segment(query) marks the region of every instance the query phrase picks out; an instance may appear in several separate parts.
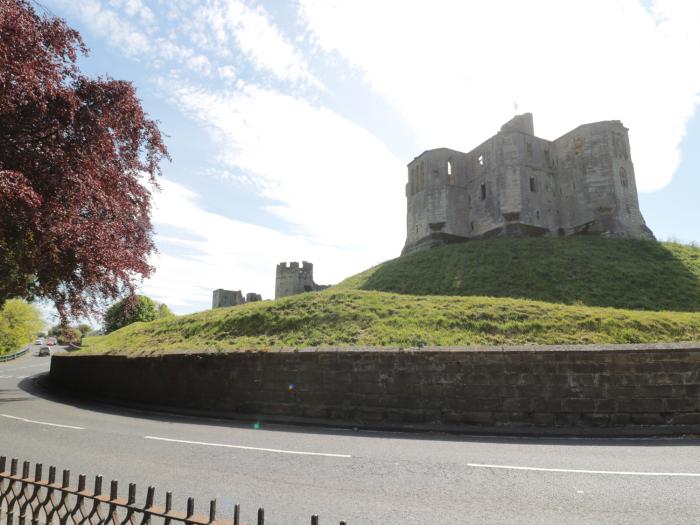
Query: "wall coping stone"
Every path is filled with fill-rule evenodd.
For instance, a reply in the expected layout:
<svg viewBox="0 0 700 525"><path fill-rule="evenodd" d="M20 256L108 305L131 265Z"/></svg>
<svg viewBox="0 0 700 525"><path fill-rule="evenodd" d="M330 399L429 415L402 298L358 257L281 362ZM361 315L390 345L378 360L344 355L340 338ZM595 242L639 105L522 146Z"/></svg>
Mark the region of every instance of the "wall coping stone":
<svg viewBox="0 0 700 525"><path fill-rule="evenodd" d="M381 347L363 346L311 347L263 349L247 349L232 351L206 351L172 350L150 354L84 353L58 354L54 357L88 357L101 356L139 358L148 357L152 358L161 356L186 354L194 356L214 356L241 353L267 353L271 354L288 353L432 353L486 352L517 353L527 352L534 353L543 352L637 352L667 350L700 350L700 341L690 342L657 343L606 344L556 345L498 345L448 346L403 347L393 346Z"/></svg>

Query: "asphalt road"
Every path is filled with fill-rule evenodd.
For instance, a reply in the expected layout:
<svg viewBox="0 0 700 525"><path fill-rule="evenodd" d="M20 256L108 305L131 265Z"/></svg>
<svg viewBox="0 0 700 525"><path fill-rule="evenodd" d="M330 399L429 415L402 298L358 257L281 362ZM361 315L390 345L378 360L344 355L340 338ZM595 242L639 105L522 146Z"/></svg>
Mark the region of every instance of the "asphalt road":
<svg viewBox="0 0 700 525"><path fill-rule="evenodd" d="M106 480L118 479L122 488L129 482L137 482L139 499L144 499L147 484L157 486L156 496L162 501L166 490L173 491L176 508L184 509L186 496L196 497L197 513L206 514L208 499L217 498L220 515L230 513L234 502L241 504L243 519L254 523L258 506L265 508L266 523L309 523L311 514L319 513L321 524L338 523L342 518L351 523L700 523L700 439L551 439L497 438L336 430L264 425L257 429L251 424L165 415L52 399L36 390L36 375L49 370L49 358L32 355L0 365L0 455L72 469L73 476L102 474Z"/></svg>

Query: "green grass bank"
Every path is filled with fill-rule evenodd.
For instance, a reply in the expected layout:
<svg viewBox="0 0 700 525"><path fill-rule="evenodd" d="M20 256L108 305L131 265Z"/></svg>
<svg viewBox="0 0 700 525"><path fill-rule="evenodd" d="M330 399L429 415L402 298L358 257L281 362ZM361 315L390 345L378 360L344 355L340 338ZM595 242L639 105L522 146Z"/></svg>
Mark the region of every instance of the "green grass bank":
<svg viewBox="0 0 700 525"><path fill-rule="evenodd" d="M511 239L480 241L443 247L389 261L348 279L326 291L208 311L146 323L130 325L107 336L85 338L83 352L145 354L172 351L232 351L317 346L387 346L410 347L445 345L638 343L700 341L700 248L678 244L620 240L589 237L560 239Z"/></svg>
<svg viewBox="0 0 700 525"><path fill-rule="evenodd" d="M130 325L107 336L85 338L84 352L144 354L175 350L217 351L316 346L389 346L412 347L427 345L620 343L688 341L700 339L700 312L647 312L583 306L572 306L517 299L473 297L417 296L358 290L337 291L330 290L282 299L213 310L175 318Z"/></svg>
<svg viewBox="0 0 700 525"><path fill-rule="evenodd" d="M334 288L342 290L359 289L419 295L478 296L521 298L556 303L647 310L700 311L700 248L675 243L590 237L498 239L444 246L388 261L344 281Z"/></svg>

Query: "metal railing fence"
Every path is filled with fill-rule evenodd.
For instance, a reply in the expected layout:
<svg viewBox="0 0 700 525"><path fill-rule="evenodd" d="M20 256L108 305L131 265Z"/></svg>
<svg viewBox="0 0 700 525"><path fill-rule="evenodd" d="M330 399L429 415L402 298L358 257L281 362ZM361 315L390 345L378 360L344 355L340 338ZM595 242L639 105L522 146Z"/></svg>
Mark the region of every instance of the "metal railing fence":
<svg viewBox="0 0 700 525"><path fill-rule="evenodd" d="M30 475L30 462L23 461L21 475L18 470L19 463L16 458L11 459L8 471L6 456L0 456L0 525L173 525L177 524L192 525L242 525L240 505L234 506L232 519L217 520L215 499L210 502L208 516L194 515L195 498L188 498L186 512L175 512L172 507L172 492L166 492L164 508L155 505L155 489L152 485L147 488L145 502L139 504L136 500L136 484L129 483L127 499L118 496L118 481L111 481L108 493L103 492L103 476L95 476L93 491L86 488L86 475L79 475L77 487L70 487L71 470L62 470L61 482L56 480L57 468L50 465L47 478L43 479L43 466L39 463L35 465L34 474ZM265 525L265 513L263 508L258 508L257 525ZM311 525L319 525L319 517L315 515L311 517ZM339 525L347 525L342 520Z"/></svg>
<svg viewBox="0 0 700 525"><path fill-rule="evenodd" d="M26 354L29 350L29 345L22 350L13 354L8 355L0 356L0 362L4 362L13 360L18 358Z"/></svg>

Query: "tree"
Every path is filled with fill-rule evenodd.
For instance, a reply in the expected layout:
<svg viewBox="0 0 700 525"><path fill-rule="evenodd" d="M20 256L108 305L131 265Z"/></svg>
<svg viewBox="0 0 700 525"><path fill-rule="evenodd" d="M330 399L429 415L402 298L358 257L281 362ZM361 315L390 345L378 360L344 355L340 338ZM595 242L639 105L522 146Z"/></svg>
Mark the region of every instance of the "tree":
<svg viewBox="0 0 700 525"><path fill-rule="evenodd" d="M83 337L85 336L89 333L93 331L93 329L91 325L86 323L81 323L76 327L79 332L80 332L82 338Z"/></svg>
<svg viewBox="0 0 700 525"><path fill-rule="evenodd" d="M158 306L158 318L160 319L169 317L173 317L175 315L165 303L160 303Z"/></svg>
<svg viewBox="0 0 700 525"><path fill-rule="evenodd" d="M146 322L158 319L158 310L155 302L147 296L137 295L117 302L108 309L104 317L104 324L105 332L108 333L128 325L132 323L141 321Z"/></svg>
<svg viewBox="0 0 700 525"><path fill-rule="evenodd" d="M82 338L82 334L77 328L69 326L63 326L61 330L57 336L57 340L58 344L62 345L75 344L79 344Z"/></svg>
<svg viewBox="0 0 700 525"><path fill-rule="evenodd" d="M28 343L43 329L44 323L38 309L34 306L22 300L13 299L5 302L4 306L0 310L0 355L18 350L24 345Z"/></svg>
<svg viewBox="0 0 700 525"><path fill-rule="evenodd" d="M48 298L54 302L64 326L68 318L95 314L106 299L133 292L136 279L149 276L153 270L147 258L155 249L152 238L151 209L151 190L156 190L160 160L169 156L156 122L146 116L131 83L107 77L92 79L81 74L77 65L77 56L88 52L78 32L70 28L63 19L37 14L27 0L0 0L0 308L9 298Z"/></svg>

